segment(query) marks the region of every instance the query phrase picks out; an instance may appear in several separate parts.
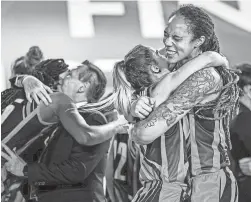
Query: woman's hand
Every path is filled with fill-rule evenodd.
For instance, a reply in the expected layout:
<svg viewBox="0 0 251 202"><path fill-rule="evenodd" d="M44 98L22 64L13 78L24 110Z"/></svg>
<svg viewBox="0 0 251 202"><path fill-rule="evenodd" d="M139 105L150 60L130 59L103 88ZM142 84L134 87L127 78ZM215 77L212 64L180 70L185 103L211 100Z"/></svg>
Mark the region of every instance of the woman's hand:
<svg viewBox="0 0 251 202"><path fill-rule="evenodd" d="M5 154L2 150L1 155L2 157L8 161L5 164L6 170L14 175L19 176L24 176L23 170L26 164L22 159L9 148L4 144L2 142L2 147L6 152Z"/></svg>
<svg viewBox="0 0 251 202"><path fill-rule="evenodd" d="M128 122L123 115L119 115L118 113L118 120L117 118L116 122L118 125L116 130L118 134L127 134L127 131L129 127Z"/></svg>
<svg viewBox="0 0 251 202"><path fill-rule="evenodd" d="M45 105L47 105L52 102L52 101L48 93L53 93L53 92L49 87L45 85L40 81L36 78L32 76L27 76L23 81L24 90L25 90L27 100L30 102L32 102L32 98L38 104L40 103L39 98L43 101Z"/></svg>
<svg viewBox="0 0 251 202"><path fill-rule="evenodd" d="M155 103L153 99L145 96L141 96L141 97L137 99L137 100L132 103L131 110L131 114L133 117L137 117L141 119L144 119L151 113Z"/></svg>

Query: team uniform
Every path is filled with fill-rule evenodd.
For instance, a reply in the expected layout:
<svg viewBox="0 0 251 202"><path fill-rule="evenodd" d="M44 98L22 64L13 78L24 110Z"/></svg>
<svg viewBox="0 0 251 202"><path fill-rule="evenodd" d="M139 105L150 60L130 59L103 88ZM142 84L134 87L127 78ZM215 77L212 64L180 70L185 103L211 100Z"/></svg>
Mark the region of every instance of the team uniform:
<svg viewBox="0 0 251 202"><path fill-rule="evenodd" d="M46 137L40 138L42 135L41 131L45 131L43 129L47 128L48 124L42 121L40 117L39 108L35 102L29 103L26 99L23 90L15 89L8 89L2 93L2 98L6 99L13 98L12 94L15 93L15 99L11 100L9 105L5 106L2 112L1 117L2 121L1 128L1 139L2 143L6 144L11 150L15 149L16 153L26 162L29 163L37 160L44 146L43 142ZM15 182L19 182L23 184L24 180L13 175L7 175L6 179L2 179L2 181L6 194L10 194L10 200L15 200L14 198L18 196L18 189L11 191L7 188ZM7 161L2 158L2 166ZM5 194L2 195L5 197Z"/></svg>
<svg viewBox="0 0 251 202"><path fill-rule="evenodd" d="M177 201L184 201L187 196L187 186L186 181L188 178L188 160L187 155L186 137L184 131L183 124L180 120L180 122L176 124L167 132L150 144L142 146L140 146L140 161L141 159L140 178L143 186L137 193L132 202L146 201L150 201L157 202L166 201L170 202Z"/></svg>
<svg viewBox="0 0 251 202"><path fill-rule="evenodd" d="M141 183L139 181L139 175L138 177L139 169L139 147L135 143L131 141L128 134L117 134L113 139L111 143L111 148L109 154L109 160L107 165L107 169L112 169L112 177L113 187L114 198L116 202L127 202L131 201L133 197L137 190L141 187Z"/></svg>
<svg viewBox="0 0 251 202"><path fill-rule="evenodd" d="M11 105L7 106L2 114L2 142L8 146L11 149L15 148L18 154L24 150L31 139L43 129L48 126L50 126L59 123L59 122L66 123L66 130L74 127L75 131L81 133L82 129L76 122L70 118L73 114L78 114L77 108L73 100L66 95L60 92L51 94L52 103L48 106L45 106L43 103L38 106L34 102L30 103L25 99L16 99Z"/></svg>
<svg viewBox="0 0 251 202"><path fill-rule="evenodd" d="M177 123L170 129L151 143L147 145L140 145L140 157L141 165L139 174L143 187L139 190L135 196L132 201L135 202L149 202L147 201L156 202L161 202L163 201L168 202L185 201L187 197L188 186L187 185L187 180L189 179L188 168L189 168L187 152L187 143L189 131L189 127L187 119L183 119Z"/></svg>
<svg viewBox="0 0 251 202"><path fill-rule="evenodd" d="M77 113L77 109L73 101L67 96L61 93L55 93L51 95L52 103L48 107L42 104L38 106L34 103L30 103L23 99L17 98L11 105L7 106L2 115L2 141L11 149L16 148L17 153L28 163L28 177L29 185L33 185L38 186L39 190L43 192L46 188L46 194L39 194L39 201L71 201L71 199L75 201L104 201L105 199L103 188L103 182L107 153L109 146L109 140L97 145L89 146L81 146L67 131L70 126L81 133L82 128L74 120L70 120L69 116L73 113ZM31 156L30 151L27 147L38 133L47 126L55 125L60 122L67 122L66 128L58 127L50 137L48 146L45 150L46 154L41 154L42 158L41 163L34 163L31 158L27 158L24 154ZM89 125L102 125L106 123L105 119L98 112L92 113L84 113L83 115ZM60 120L58 114L60 114ZM49 136L51 133L47 133Z"/></svg>
<svg viewBox="0 0 251 202"><path fill-rule="evenodd" d="M190 155L189 162L191 166L190 173L191 171L191 201L196 202L238 202L238 189L236 181L232 173L228 167L230 165L230 161L227 152L226 135L223 129L223 120L208 120L198 117L193 113L198 109L195 107L189 114L190 136L190 142L191 146L188 152ZM206 110L201 113L206 117L216 118L216 114L214 114L212 110Z"/></svg>
<svg viewBox="0 0 251 202"><path fill-rule="evenodd" d="M11 150L15 149L18 155L21 155L23 159L27 162L32 162L33 160L32 151L29 150L28 146L38 138L40 134L41 130L50 125L54 124L55 122L48 123L43 121L40 116L40 109L35 102L29 103L24 97L20 97L16 99L11 103L13 104L8 105L2 113L1 137L2 143L6 144Z"/></svg>

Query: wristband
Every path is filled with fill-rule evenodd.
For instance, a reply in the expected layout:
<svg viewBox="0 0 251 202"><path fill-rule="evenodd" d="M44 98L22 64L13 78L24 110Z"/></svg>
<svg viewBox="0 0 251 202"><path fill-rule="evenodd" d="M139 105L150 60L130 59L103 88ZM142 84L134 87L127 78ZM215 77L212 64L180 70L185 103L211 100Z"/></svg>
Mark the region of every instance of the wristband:
<svg viewBox="0 0 251 202"><path fill-rule="evenodd" d="M27 78L33 77L34 76L26 75L17 75L15 83L16 86L22 88L23 86L24 88L23 83Z"/></svg>
<svg viewBox="0 0 251 202"><path fill-rule="evenodd" d="M22 83L25 76L23 75L17 75L16 78L15 82L15 86L22 88L23 87Z"/></svg>

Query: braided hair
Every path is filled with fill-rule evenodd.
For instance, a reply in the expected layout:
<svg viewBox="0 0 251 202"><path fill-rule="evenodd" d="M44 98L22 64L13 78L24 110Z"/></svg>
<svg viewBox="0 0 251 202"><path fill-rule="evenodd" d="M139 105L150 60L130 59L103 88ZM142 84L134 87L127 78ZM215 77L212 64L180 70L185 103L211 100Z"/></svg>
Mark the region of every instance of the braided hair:
<svg viewBox="0 0 251 202"><path fill-rule="evenodd" d="M63 59L49 59L39 63L35 68L30 74L38 79L43 83L53 89L56 89L57 82L59 79L59 75L64 72L68 70L68 66L64 61ZM15 88L17 87L13 87L11 88L4 90L6 91L1 92L1 114L4 110L4 109L16 99L21 97L25 98L24 92L23 89ZM9 80L12 82L15 82L15 78Z"/></svg>
<svg viewBox="0 0 251 202"><path fill-rule="evenodd" d="M59 75L64 72L68 70L68 66L63 59L48 59L44 61L43 61L37 65L31 75L37 78L46 85L55 90L57 86L56 86L59 79Z"/></svg>
<svg viewBox="0 0 251 202"><path fill-rule="evenodd" d="M227 142L230 149L231 147L229 127L229 124L234 114L236 114L238 102L239 94L239 90L237 85L238 77L235 71L220 66L215 68L221 76L223 83L223 87L220 91L220 95L219 98L213 101L206 104L200 105L198 104L195 108L195 114L200 118L210 120L218 120L223 119L223 128L226 134ZM205 42L200 46L201 52L210 51L214 51L219 53L220 49L219 42L214 30L214 24L212 20L206 12L202 9L193 5L185 5L180 7L177 11L175 11L171 14L170 18L176 15L181 15L184 19L193 35L193 40L203 36L205 37ZM218 114L215 118L205 116L202 112L206 110L212 110L214 114Z"/></svg>

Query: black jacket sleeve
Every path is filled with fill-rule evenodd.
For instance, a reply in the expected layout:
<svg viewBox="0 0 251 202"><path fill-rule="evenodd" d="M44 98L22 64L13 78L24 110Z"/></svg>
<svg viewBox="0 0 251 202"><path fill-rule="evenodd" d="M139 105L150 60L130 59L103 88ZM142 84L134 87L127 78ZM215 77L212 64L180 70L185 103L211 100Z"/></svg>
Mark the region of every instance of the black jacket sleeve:
<svg viewBox="0 0 251 202"><path fill-rule="evenodd" d="M234 120L230 130L231 136L232 145L233 147L231 152L234 158L234 159L239 160L240 158L247 157L247 155L251 155L251 123L251 112L242 112L242 113L238 115L236 119Z"/></svg>
<svg viewBox="0 0 251 202"><path fill-rule="evenodd" d="M60 136L64 135L65 141L60 137L61 139L57 144L65 145L66 149L70 149L72 150L70 154L68 159L63 161L59 163L52 163L48 166L42 163L35 163L28 166L28 177L29 183L32 183L42 185L68 184L72 184L83 183L84 181L95 168L102 159L106 153L108 149L109 145L109 141L97 145L91 146L80 146L74 140L71 146L75 144L74 150L73 152L72 148L66 148L70 145L66 142L68 141L70 135L64 130L65 135L60 133ZM93 113L85 118L87 123L91 125L102 125L106 123L106 119L102 114L98 113Z"/></svg>

